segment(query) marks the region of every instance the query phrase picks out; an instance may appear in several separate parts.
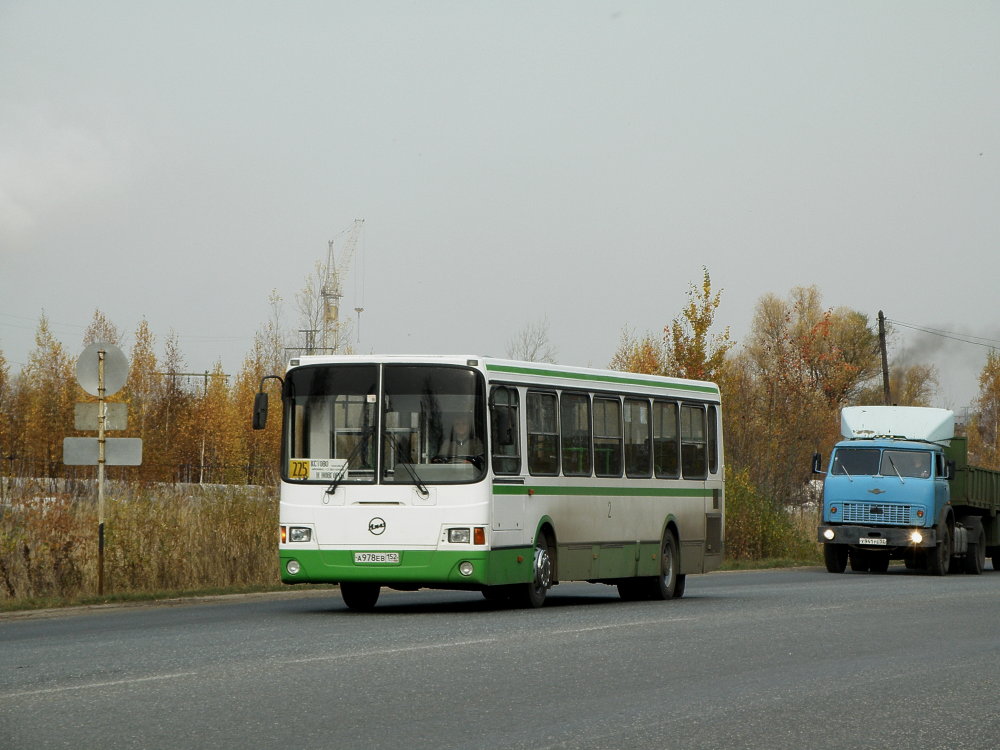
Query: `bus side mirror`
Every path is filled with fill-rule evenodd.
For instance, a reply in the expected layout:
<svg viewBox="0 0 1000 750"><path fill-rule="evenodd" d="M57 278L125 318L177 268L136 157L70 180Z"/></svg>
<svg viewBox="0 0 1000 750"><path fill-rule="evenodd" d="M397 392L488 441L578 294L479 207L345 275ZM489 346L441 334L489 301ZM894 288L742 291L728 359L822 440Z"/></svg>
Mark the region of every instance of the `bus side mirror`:
<svg viewBox="0 0 1000 750"><path fill-rule="evenodd" d="M820 453L816 452L818 453L814 453L812 463L812 473L817 474L825 474L821 467L821 461L822 461Z"/></svg>
<svg viewBox="0 0 1000 750"><path fill-rule="evenodd" d="M260 430L265 428L267 420L268 408L268 395L264 392L258 392L255 396L253 409L252 426L254 430Z"/></svg>

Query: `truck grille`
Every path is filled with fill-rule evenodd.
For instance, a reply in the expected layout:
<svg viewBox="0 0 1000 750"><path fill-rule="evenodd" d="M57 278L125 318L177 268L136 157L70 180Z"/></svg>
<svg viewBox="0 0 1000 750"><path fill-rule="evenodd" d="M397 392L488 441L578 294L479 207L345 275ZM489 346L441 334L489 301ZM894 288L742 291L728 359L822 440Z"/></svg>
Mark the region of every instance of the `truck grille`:
<svg viewBox="0 0 1000 750"><path fill-rule="evenodd" d="M896 525L909 525L911 521L911 505L897 505L861 502L845 502L843 506L843 522L854 523Z"/></svg>

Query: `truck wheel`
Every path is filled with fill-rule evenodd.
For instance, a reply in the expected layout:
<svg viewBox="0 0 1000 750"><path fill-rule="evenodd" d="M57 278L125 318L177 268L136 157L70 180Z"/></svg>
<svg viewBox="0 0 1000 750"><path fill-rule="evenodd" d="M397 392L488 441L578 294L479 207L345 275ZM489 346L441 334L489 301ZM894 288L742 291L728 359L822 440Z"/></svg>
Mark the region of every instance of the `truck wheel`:
<svg viewBox="0 0 1000 750"><path fill-rule="evenodd" d="M857 549L850 549L849 554L850 565L853 572L868 572L870 569L869 553L865 550Z"/></svg>
<svg viewBox="0 0 1000 750"><path fill-rule="evenodd" d="M951 529L946 523L939 533L940 538L936 547L927 553L927 570L929 574L939 576L945 575L949 570L952 546Z"/></svg>
<svg viewBox="0 0 1000 750"><path fill-rule="evenodd" d="M868 552L869 564L870 572L883 574L887 572L889 566L890 560L888 553L874 552Z"/></svg>
<svg viewBox="0 0 1000 750"><path fill-rule="evenodd" d="M977 575L982 573L985 566L985 533L982 525L977 525L970 530L975 535L974 542L968 545L967 552L964 562L964 571L969 574Z"/></svg>
<svg viewBox="0 0 1000 750"><path fill-rule="evenodd" d="M826 566L826 570L831 573L843 573L846 568L848 557L848 550L847 545L826 543L824 546L824 558Z"/></svg>

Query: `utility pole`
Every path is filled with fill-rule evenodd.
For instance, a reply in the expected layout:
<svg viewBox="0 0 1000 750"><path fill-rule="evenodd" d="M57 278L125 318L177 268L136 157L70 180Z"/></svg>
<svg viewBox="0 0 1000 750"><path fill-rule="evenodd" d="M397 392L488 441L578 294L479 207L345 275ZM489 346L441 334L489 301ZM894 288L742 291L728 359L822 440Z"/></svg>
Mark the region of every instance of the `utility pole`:
<svg viewBox="0 0 1000 750"><path fill-rule="evenodd" d="M881 309L878 313L879 335L879 343L881 355L881 361L883 381L883 393L884 405L892 405L887 359L887 352L885 326L885 317Z"/></svg>

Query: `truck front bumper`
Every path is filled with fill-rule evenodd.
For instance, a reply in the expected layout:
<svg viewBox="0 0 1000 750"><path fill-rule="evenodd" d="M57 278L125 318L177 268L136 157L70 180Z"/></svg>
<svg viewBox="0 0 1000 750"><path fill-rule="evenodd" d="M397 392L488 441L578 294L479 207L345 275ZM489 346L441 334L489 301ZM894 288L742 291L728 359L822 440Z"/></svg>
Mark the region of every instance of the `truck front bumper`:
<svg viewBox="0 0 1000 750"><path fill-rule="evenodd" d="M874 549L896 547L931 548L937 546L937 536L935 528L889 527L881 527L850 525L834 525L827 524L818 526L818 542L834 544L847 544ZM919 534L920 541L914 540L914 534ZM828 530L833 532L833 537L829 539Z"/></svg>

